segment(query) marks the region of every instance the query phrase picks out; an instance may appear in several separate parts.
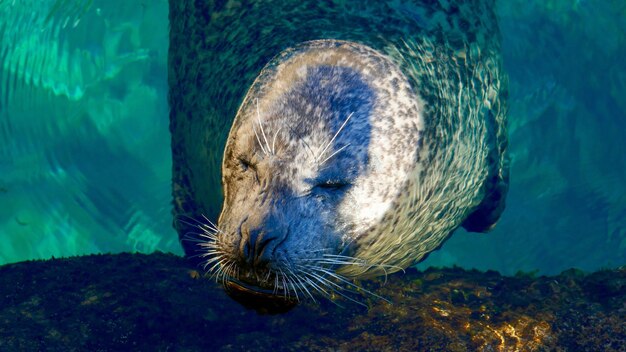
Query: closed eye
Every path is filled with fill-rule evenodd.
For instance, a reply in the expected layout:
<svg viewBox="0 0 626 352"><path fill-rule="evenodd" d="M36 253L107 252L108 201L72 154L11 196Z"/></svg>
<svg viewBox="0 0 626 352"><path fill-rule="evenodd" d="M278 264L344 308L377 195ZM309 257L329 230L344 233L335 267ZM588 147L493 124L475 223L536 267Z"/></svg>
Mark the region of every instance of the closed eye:
<svg viewBox="0 0 626 352"><path fill-rule="evenodd" d="M251 169L255 169L255 166L247 159L239 157L239 165L242 171L246 171L251 168Z"/></svg>
<svg viewBox="0 0 626 352"><path fill-rule="evenodd" d="M318 188L326 190L340 190L347 187L352 184L349 183L349 182L341 180L330 180L317 184L316 187Z"/></svg>

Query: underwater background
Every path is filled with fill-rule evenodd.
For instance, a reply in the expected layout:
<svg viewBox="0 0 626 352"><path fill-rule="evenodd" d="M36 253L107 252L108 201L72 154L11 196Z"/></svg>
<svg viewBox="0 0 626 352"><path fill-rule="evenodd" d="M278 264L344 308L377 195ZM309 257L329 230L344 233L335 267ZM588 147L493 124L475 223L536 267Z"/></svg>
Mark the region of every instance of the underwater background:
<svg viewBox="0 0 626 352"><path fill-rule="evenodd" d="M167 96L168 6L167 0L138 1L0 0L0 264L35 259L86 254L132 251L148 253L158 250L183 255L171 221L171 158ZM626 265L626 157L623 152L626 130L626 4L622 0L592 1L544 1L500 0L496 9L501 30L504 64L509 77L509 128L511 167L511 182L506 209L496 228L489 234L465 233L461 228L438 250L418 267L458 265L465 268L492 269L508 275L520 271L554 274L573 267L589 271Z"/></svg>

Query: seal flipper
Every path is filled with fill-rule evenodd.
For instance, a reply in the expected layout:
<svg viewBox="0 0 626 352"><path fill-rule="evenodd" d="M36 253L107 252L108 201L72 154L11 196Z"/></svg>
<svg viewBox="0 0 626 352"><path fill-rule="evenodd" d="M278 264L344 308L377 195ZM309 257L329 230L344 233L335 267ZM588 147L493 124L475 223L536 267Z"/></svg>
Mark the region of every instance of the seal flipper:
<svg viewBox="0 0 626 352"><path fill-rule="evenodd" d="M487 232L494 228L500 217L505 207L505 200L508 189L508 181L504 179L499 175L494 175L487 182L491 183L490 185L486 185L487 188L485 197L478 207L466 218L462 225L467 231L474 232Z"/></svg>
<svg viewBox="0 0 626 352"><path fill-rule="evenodd" d="M505 208L505 201L508 190L509 178L509 162L507 152L506 123L504 117L506 113L504 109L499 105L506 101L502 96L507 93L501 91L497 107L501 107L494 114L494 110L488 110L485 117L488 122L488 127L491 132L489 140L491 147L488 157L488 171L487 176L483 184L485 196L482 201L470 214L461 225L468 231L473 232L487 232L494 228Z"/></svg>

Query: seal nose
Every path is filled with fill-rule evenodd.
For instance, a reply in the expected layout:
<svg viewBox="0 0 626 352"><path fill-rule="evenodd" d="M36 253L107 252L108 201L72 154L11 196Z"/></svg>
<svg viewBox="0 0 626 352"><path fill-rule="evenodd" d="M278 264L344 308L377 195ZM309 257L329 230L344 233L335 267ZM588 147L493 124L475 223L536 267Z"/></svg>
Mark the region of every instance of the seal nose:
<svg viewBox="0 0 626 352"><path fill-rule="evenodd" d="M278 243L276 233L271 231L269 232L262 229L251 229L244 224L241 228L242 240L242 244L241 253L242 257L248 264L253 265L270 262L272 253Z"/></svg>

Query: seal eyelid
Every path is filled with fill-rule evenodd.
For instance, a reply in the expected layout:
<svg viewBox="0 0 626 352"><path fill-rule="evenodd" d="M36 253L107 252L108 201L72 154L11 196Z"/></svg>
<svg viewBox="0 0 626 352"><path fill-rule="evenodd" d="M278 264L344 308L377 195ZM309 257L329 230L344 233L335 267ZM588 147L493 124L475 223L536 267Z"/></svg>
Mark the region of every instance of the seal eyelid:
<svg viewBox="0 0 626 352"><path fill-rule="evenodd" d="M251 169L256 170L256 168L254 164L250 161L247 159L243 157L239 157L238 160L239 160L239 164L242 170L245 171L246 171L251 168Z"/></svg>
<svg viewBox="0 0 626 352"><path fill-rule="evenodd" d="M327 180L316 185L315 187L328 190L338 190L346 187L352 184L349 181L345 180Z"/></svg>

